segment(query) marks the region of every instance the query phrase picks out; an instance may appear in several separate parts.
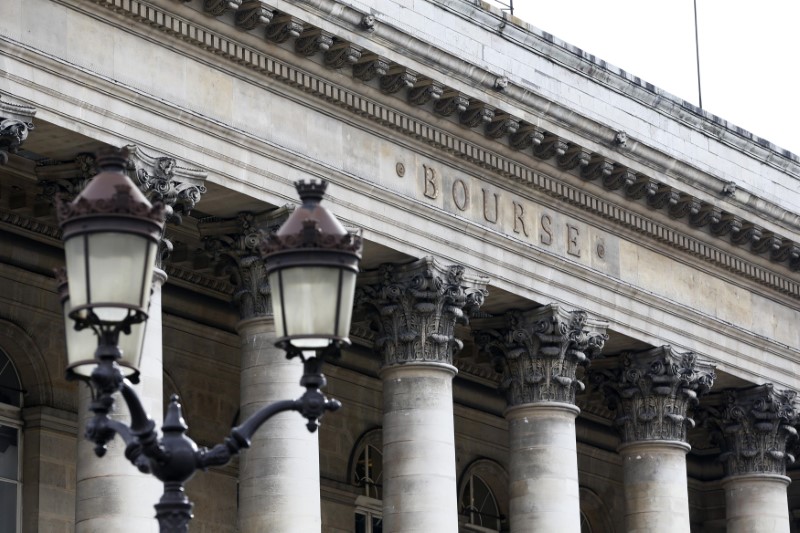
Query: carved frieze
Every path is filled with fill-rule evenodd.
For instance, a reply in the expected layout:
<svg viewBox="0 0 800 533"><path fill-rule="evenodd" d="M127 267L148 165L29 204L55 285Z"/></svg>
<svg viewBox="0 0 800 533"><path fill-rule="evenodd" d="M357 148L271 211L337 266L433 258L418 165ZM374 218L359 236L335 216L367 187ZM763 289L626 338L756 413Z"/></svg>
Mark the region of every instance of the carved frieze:
<svg viewBox="0 0 800 533"><path fill-rule="evenodd" d="M669 346L663 346L639 353L625 353L619 356L618 366L612 369L594 370L590 373L591 381L603 391L609 409L616 412L615 424L619 429L623 442L627 443L651 440L668 440L686 442L687 429L692 428L695 424L689 413L697 405L699 397L708 393L715 380L714 365L698 359L694 353L678 353Z"/></svg>
<svg viewBox="0 0 800 533"><path fill-rule="evenodd" d="M265 65L264 74L295 86L309 75L260 51L234 46L229 38L148 4L111 2L95 0L103 5L132 18L140 23L149 25L206 49L210 49L238 63ZM655 196L661 182L632 170L624 175L621 170L617 176L627 176L620 185L620 179L609 179L622 164L609 160L614 169L609 173L605 165L600 166L603 179L595 183L609 189L622 187L628 200L638 200ZM544 160L562 154L573 140L559 138L557 134L543 131L541 141L537 146L538 136L517 135L511 142L512 147L527 148L529 140L534 142L533 156ZM265 33L266 39L282 42L314 26L275 10L274 16ZM448 117L457 112L464 115L471 101L471 96L443 86L441 98L434 103L433 111ZM776 251L773 238L763 246L769 251L769 260L784 264L794 271L800 266L800 246L794 242L782 242ZM384 74L389 64L385 61L363 62L363 56L354 66L354 76L367 81ZM490 86L508 92L513 87L514 81L477 70L472 79L476 87ZM332 97L328 91L317 91L317 97L328 99L332 98L354 112L364 114L363 108L352 104L362 97L348 91L338 91L338 96ZM701 208L696 214L692 206L688 216L680 216L693 227L701 227L715 223L714 212ZM625 131L609 132L609 143L618 150L635 142ZM518 165L488 152L484 158L495 158L489 167L506 174L505 167ZM228 4L238 4L237 15L244 12L245 6L267 8L263 1L251 0L228 0ZM356 26L365 31L373 31L377 23L373 15L361 14ZM720 187L721 203L734 197L736 186L733 182ZM485 113L481 116L470 112L468 118L476 121L474 127L492 119ZM761 281L775 277L774 273L765 270L758 275ZM429 136L449 135L435 128L428 128ZM718 262L716 254L703 254L704 259L714 263ZM339 59L325 62L333 68L341 68ZM752 268L742 270L737 267L737 272L750 277ZM260 16L269 17L270 8L260 10ZM667 201L665 208L676 209L676 203ZM741 263L741 259L731 256L725 261ZM376 55L367 50L359 51L362 56ZM224 4L224 0L203 0L213 3ZM344 53L348 62L355 54ZM752 253L765 253L751 246ZM321 85L330 85L325 80L317 79ZM499 115L505 112L501 109L492 109ZM384 105L377 105L374 109L379 110ZM678 195L692 193L677 191ZM764 212L764 208L757 208L757 212ZM635 172L635 181L629 181ZM605 154L592 154L604 158ZM585 165L584 171L593 165ZM728 238L728 233L719 236ZM521 125L519 133L526 127ZM696 204L697 198L689 203ZM714 208L718 213L722 208Z"/></svg>
<svg viewBox="0 0 800 533"><path fill-rule="evenodd" d="M502 375L500 388L506 391L508 404L512 406L541 402L554 402L575 403L575 393L585 388L577 374L578 367L586 367L592 358L599 356L608 337L605 332L607 323L592 319L583 311L567 311L553 304L525 312L513 311L505 314L503 326L478 329L475 336L479 348L491 354L498 370ZM487 321L482 326L492 326L491 322Z"/></svg>
<svg viewBox="0 0 800 533"><path fill-rule="evenodd" d="M481 306L487 294L485 278L468 278L460 265L444 266L430 256L406 265L383 264L377 271L362 274L356 297L357 304L361 309L374 310L376 334L375 347L381 354L384 366L408 364L419 362L433 362L453 364L453 357L464 345L455 335L455 325L467 323L471 314Z"/></svg>
<svg viewBox="0 0 800 533"><path fill-rule="evenodd" d="M232 298L242 320L272 315L271 292L263 259L258 251L265 234L277 230L289 215L290 209L285 207L264 214L240 213L236 218L226 219L206 219L199 221L198 228L203 239L205 250L213 259L216 273L228 275L231 283L234 287Z"/></svg>
<svg viewBox="0 0 800 533"><path fill-rule="evenodd" d="M8 154L12 154L16 153L21 145L27 138L30 131L35 128L32 121L37 109L30 106L12 104L8 102L0 100L0 165L5 165L8 161Z"/></svg>
<svg viewBox="0 0 800 533"><path fill-rule="evenodd" d="M794 462L794 456L791 452L797 441L797 430L793 427L798 421L798 404L796 392L789 390L776 390L771 383L744 389L731 389L723 391L716 406L707 409L708 415L706 423L711 431L712 440L721 448L720 459L724 466L726 475L765 473L785 475L787 464Z"/></svg>

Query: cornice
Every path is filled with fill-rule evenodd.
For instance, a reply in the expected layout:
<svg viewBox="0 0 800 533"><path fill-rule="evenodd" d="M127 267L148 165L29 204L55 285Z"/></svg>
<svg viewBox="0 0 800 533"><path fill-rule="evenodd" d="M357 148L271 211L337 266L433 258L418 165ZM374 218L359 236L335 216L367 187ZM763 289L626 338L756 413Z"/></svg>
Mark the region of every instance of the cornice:
<svg viewBox="0 0 800 533"><path fill-rule="evenodd" d="M800 284L777 273L587 192L580 188L535 171L529 166L442 129L276 59L259 50L249 48L230 38L140 0L93 0L93 1L286 84L436 148L604 218L786 294L800 296ZM462 125L476 107L482 107L484 120L478 120L475 128L483 128L488 139L496 137L497 125L494 117L507 115L516 126L505 128L495 142L508 143L537 166L541 160L586 182L594 182L607 192L617 191L617 197L661 213L672 219L684 221L688 227L702 230L705 237L715 237L732 243L753 256L760 256L794 271L800 270L800 243L744 218L739 210L728 211L716 206L709 197L700 198L619 163L603 153L595 152L556 134L516 119L500 110L441 84L443 91L435 105L424 108L432 113L441 112L443 99L464 97L467 103L461 115ZM763 218L768 221L777 219L794 225L792 218L800 218L776 206L766 206ZM384 76L397 75L399 66L395 64ZM439 83L418 76L415 83ZM382 61L376 55L371 61ZM362 58L369 51L361 50ZM496 144L497 149L508 149Z"/></svg>

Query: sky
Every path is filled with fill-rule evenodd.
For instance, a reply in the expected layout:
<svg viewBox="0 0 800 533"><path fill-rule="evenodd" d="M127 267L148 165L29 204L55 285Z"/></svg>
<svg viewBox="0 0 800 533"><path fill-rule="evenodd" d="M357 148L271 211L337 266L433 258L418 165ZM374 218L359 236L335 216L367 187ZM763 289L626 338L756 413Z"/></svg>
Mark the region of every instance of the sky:
<svg viewBox="0 0 800 533"><path fill-rule="evenodd" d="M800 156L800 4L800 0L696 0L698 23L702 104L703 109ZM691 103L699 105L693 0L514 0L514 15L531 24Z"/></svg>

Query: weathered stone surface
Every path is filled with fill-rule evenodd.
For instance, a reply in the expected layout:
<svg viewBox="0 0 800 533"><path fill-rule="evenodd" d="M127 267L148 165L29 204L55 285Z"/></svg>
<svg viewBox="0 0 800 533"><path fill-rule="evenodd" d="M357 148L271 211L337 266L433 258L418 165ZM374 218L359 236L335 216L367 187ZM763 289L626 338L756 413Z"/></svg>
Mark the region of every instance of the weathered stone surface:
<svg viewBox="0 0 800 533"><path fill-rule="evenodd" d="M384 265L376 272L363 274L356 298L357 305L375 310L375 326L379 331L375 344L386 366L419 362L437 362L452 364L454 354L462 348L463 342L455 337L455 323L468 323L470 313L479 308L486 296L486 279L471 279L465 276L464 268L457 265L446 267L430 257L405 265Z"/></svg>
<svg viewBox="0 0 800 533"><path fill-rule="evenodd" d="M787 465L794 461L793 449L798 436L795 426L799 416L797 393L791 390L778 390L770 383L745 389L730 389L723 392L720 398L722 402L709 409L708 425L712 431L712 438L722 451L720 458L728 476L755 474L770 474L785 475Z"/></svg>
<svg viewBox="0 0 800 533"><path fill-rule="evenodd" d="M626 352L620 356L619 366L615 369L592 371L591 380L603 390L609 408L618 413L615 422L625 443L652 440L672 440L686 442L686 431L695 425L690 412L698 403L700 397L708 393L713 385L715 377L713 364L699 360L693 352L678 353L670 346L664 346L640 353Z"/></svg>
<svg viewBox="0 0 800 533"><path fill-rule="evenodd" d="M567 311L558 305L553 304L525 312L513 311L505 316L506 324L503 329L485 329L476 334L476 340L481 349L492 354L496 365L503 375L500 387L506 391L508 402L511 406L540 402L561 402L574 404L576 392L585 388L576 375L577 367L588 365L590 359L599 355L607 338L605 331L606 323L592 319L583 311Z"/></svg>

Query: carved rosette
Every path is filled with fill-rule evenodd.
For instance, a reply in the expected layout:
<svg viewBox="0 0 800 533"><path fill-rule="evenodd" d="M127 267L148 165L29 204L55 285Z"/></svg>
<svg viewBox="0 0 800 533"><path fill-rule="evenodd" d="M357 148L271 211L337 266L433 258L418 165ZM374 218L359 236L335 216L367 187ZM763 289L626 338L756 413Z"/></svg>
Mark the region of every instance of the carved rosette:
<svg viewBox="0 0 800 533"><path fill-rule="evenodd" d="M206 251L213 257L217 274L227 274L234 287L232 300L238 311L242 320L260 317L272 316L271 292L264 263L259 250L265 232L272 232L278 229L291 211L287 208L281 208L264 215L255 215L251 213L241 213L234 219L202 220L198 225Z"/></svg>
<svg viewBox="0 0 800 533"><path fill-rule="evenodd" d="M759 473L785 475L787 464L794 462L794 455L790 452L797 442L797 430L793 427L798 421L798 404L796 392L789 390L775 390L771 383L744 389L722 391L722 404L715 408L710 408L707 423L711 429L713 442L719 446L722 452L720 456L727 476Z"/></svg>
<svg viewBox="0 0 800 533"><path fill-rule="evenodd" d="M13 104L6 102L0 101L0 165L5 165L8 161L9 153L13 154L17 152L22 143L27 139L30 131L34 129L33 118L37 110L30 106Z"/></svg>
<svg viewBox="0 0 800 533"><path fill-rule="evenodd" d="M153 156L146 153L137 146L129 144L129 173L131 178L148 198L152 202L160 202L170 207L171 211L167 221L176 224L181 224L183 216L189 214L206 191L204 183L208 173L200 170L186 168L179 166L174 158ZM169 256L173 248L172 242L163 235L159 244L159 252L157 265L160 269L164 262Z"/></svg>
<svg viewBox="0 0 800 533"><path fill-rule="evenodd" d="M715 380L714 365L698 359L693 352L678 353L669 346L663 346L640 353L625 353L620 356L619 366L615 369L592 371L591 380L600 386L610 410L617 413L615 422L625 443L655 440L666 440L686 442L687 429L696 425L688 413L697 405L700 397L708 393Z"/></svg>
<svg viewBox="0 0 800 533"><path fill-rule="evenodd" d="M375 325L378 331L374 346L381 353L384 366L431 362L453 364L454 355L463 347L463 342L455 337L455 327L457 323L467 323L469 316L481 306L487 294L485 278L469 279L465 276L464 267L457 265L444 267L430 256L406 265L383 265L375 272L363 274L362 283L357 292L357 305L363 309L375 309Z"/></svg>
<svg viewBox="0 0 800 533"><path fill-rule="evenodd" d="M476 334L476 341L481 349L489 352L492 356L498 371L502 373L501 389L506 391L509 406L546 402L575 403L575 394L585 387L576 374L578 367L586 366L592 358L599 356L608 337L605 332L607 323L589 318L584 310L567 311L554 304L526 312L514 311L505 314L505 327L482 330Z"/></svg>

